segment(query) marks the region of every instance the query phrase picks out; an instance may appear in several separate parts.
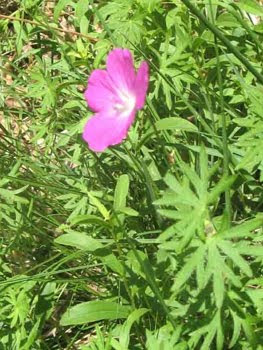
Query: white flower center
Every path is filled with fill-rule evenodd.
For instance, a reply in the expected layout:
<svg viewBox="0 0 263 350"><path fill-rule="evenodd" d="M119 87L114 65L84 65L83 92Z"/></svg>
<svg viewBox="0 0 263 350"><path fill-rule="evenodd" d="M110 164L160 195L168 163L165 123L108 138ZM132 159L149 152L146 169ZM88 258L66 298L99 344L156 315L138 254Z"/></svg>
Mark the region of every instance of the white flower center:
<svg viewBox="0 0 263 350"><path fill-rule="evenodd" d="M123 91L118 91L118 95L119 95L121 101L119 103L115 103L114 108L117 111L122 115L125 117L131 113L135 107L136 101L136 99L134 95L126 91L125 91L121 90Z"/></svg>

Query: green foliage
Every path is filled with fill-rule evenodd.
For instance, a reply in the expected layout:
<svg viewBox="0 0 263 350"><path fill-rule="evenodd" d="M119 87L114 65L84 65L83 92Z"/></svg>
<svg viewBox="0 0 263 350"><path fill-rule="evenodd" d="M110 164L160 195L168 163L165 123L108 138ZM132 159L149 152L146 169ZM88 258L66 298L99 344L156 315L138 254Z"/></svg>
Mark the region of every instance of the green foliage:
<svg viewBox="0 0 263 350"><path fill-rule="evenodd" d="M257 0L224 1L99 0L61 0L54 2L34 0L22 0L10 19L0 18L0 219L1 235L0 268L0 349L35 350L50 349L115 350L140 349L203 350L207 349L262 350L263 336L263 196L262 191L263 173L262 50L262 7ZM106 55L113 46L129 48L133 53L136 67L145 58L150 64L150 85L145 108L139 112L126 140L101 154L95 154L88 149L81 136L84 124L90 114L83 96L89 74L93 69L104 68Z"/></svg>
<svg viewBox="0 0 263 350"><path fill-rule="evenodd" d="M72 325L76 324L76 325L103 320L112 320L120 318L127 318L129 314L129 309L127 306L123 306L116 303L103 301L91 301L76 305L69 309L67 311L62 317L60 322L62 326Z"/></svg>

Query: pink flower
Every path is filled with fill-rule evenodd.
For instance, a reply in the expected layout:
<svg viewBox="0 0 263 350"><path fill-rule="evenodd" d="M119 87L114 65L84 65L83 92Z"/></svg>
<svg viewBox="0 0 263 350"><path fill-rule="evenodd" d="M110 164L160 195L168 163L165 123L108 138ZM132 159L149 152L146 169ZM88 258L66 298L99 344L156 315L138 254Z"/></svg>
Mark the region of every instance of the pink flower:
<svg viewBox="0 0 263 350"><path fill-rule="evenodd" d="M97 152L101 152L111 145L115 145L121 143L126 136L131 125L134 120L136 111L144 107L148 83L148 65L145 61L141 63L137 73L135 72L131 52L127 49L118 49L111 50L107 58L106 70L97 69L93 71L88 81L88 85L84 95L89 106L95 113L87 122L84 128L83 137L88 144L90 149Z"/></svg>

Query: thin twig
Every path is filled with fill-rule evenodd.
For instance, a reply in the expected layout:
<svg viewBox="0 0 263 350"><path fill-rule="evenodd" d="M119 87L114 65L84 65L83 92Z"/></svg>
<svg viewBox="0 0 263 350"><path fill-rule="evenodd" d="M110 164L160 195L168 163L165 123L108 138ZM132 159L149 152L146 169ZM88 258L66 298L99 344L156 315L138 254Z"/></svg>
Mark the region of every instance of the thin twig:
<svg viewBox="0 0 263 350"><path fill-rule="evenodd" d="M51 29L57 31L70 34L73 35L75 35L86 38L87 39L92 42L96 42L99 40L88 35L80 33L80 32L70 30L48 26L42 23L38 23L38 22L26 19L17 18L13 16L4 15L0 14L0 19L6 19L12 21L17 21L34 25L40 25L44 27L49 30Z"/></svg>

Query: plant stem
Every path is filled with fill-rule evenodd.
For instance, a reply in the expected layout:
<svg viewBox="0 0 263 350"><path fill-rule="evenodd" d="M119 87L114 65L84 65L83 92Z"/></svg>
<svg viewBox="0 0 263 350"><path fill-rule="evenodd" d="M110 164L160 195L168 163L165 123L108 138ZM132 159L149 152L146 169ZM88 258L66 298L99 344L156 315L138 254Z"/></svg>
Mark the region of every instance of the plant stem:
<svg viewBox="0 0 263 350"><path fill-rule="evenodd" d="M263 75L260 73L258 71L247 59L225 36L219 29L209 21L207 19L189 0L181 0L190 11L195 15L204 23L206 27L210 29L216 37L226 45L226 46L244 65L260 82L262 85L263 83Z"/></svg>
<svg viewBox="0 0 263 350"><path fill-rule="evenodd" d="M145 274L148 283L153 292L159 301L164 311L172 325L175 330L177 327L176 323L172 316L171 317L170 311L167 306L156 283L152 273L153 272L149 270L150 264L145 264L141 257L138 253L136 249L136 247L133 241L130 237L126 236L129 241L132 249Z"/></svg>
<svg viewBox="0 0 263 350"><path fill-rule="evenodd" d="M217 43L217 38L216 36L214 37L215 43L215 47L217 66L217 76L220 94L220 98L219 100L220 106L220 110L222 125L222 136L223 142L222 146L224 158L223 159L223 173L225 177L229 177L229 156L228 143L227 132L226 117L224 109L223 83L222 81L221 66L219 58L219 51ZM230 189L226 189L225 194L225 210L228 227L230 227L231 219L231 213L232 209L231 206ZM214 17L212 17L212 24L215 25L214 21ZM211 0L209 0L209 3L212 9L212 5Z"/></svg>
<svg viewBox="0 0 263 350"><path fill-rule="evenodd" d="M92 42L96 42L99 40L88 35L80 33L80 32L64 29L60 28L50 27L48 24L30 20L26 19L23 19L12 16L4 15L0 14L0 19L6 19L10 21L19 21L19 22L31 24L31 25L42 26L48 30L52 30L73 35L79 36L87 39Z"/></svg>

